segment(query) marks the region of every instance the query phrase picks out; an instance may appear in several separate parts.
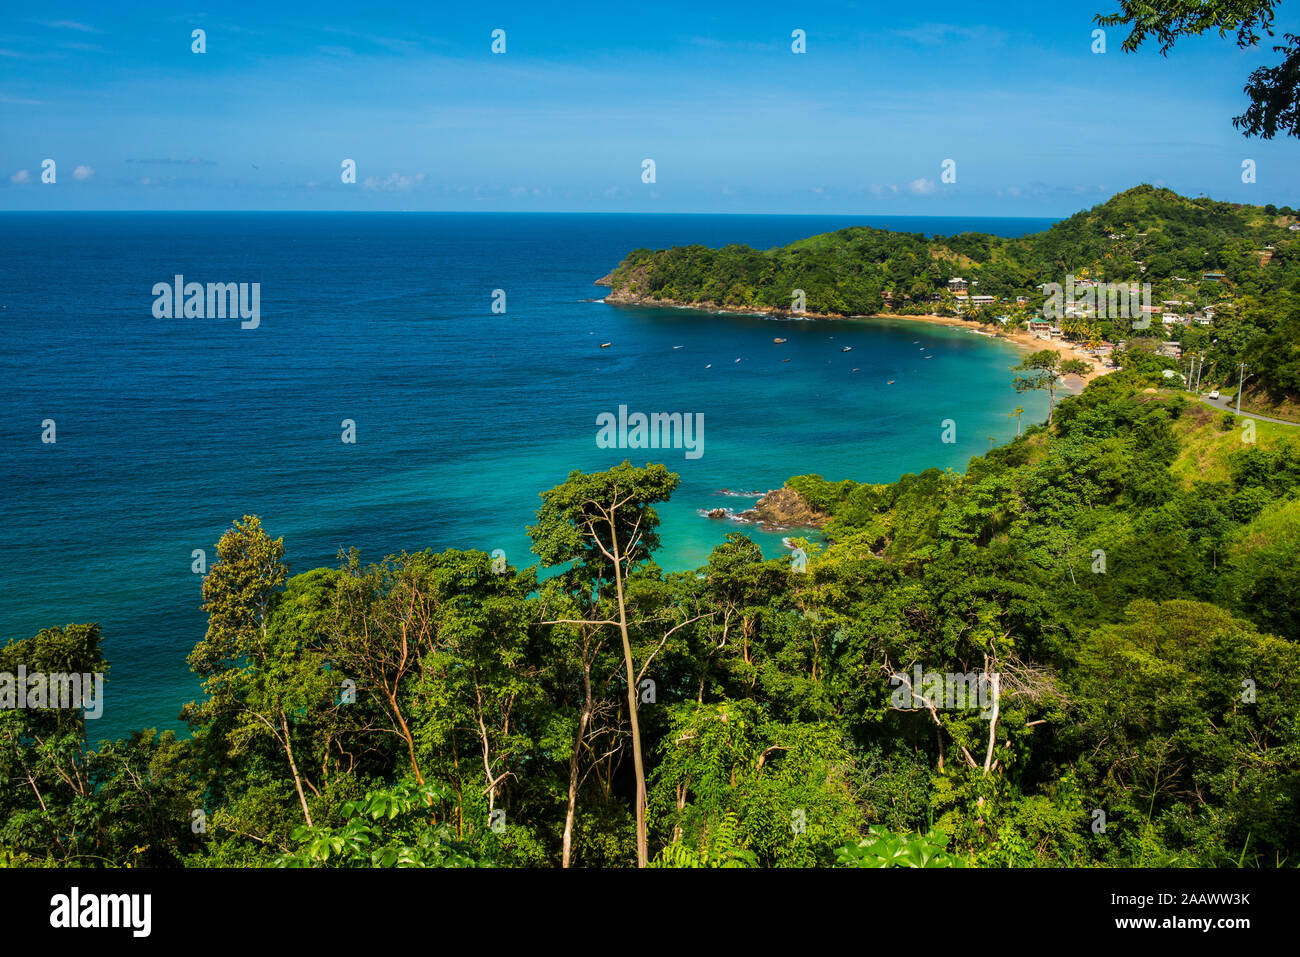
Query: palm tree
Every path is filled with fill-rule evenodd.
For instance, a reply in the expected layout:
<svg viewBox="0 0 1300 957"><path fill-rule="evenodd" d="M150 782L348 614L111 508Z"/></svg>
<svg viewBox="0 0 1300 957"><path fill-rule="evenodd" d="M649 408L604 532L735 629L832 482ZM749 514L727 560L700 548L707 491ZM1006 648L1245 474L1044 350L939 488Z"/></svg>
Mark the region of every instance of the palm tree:
<svg viewBox="0 0 1300 957"><path fill-rule="evenodd" d="M1012 412L1008 413L1008 417L1015 417L1017 420L1017 437L1021 437L1021 420L1020 418L1024 411L1023 407L1017 406Z"/></svg>

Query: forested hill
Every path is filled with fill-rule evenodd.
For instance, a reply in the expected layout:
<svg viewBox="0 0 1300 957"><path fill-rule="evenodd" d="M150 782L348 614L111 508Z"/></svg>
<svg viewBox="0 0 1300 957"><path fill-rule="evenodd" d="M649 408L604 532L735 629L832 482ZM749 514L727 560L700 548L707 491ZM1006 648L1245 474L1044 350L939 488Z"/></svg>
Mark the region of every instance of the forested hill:
<svg viewBox="0 0 1300 957"><path fill-rule="evenodd" d="M761 252L739 244L716 249L695 245L664 250L634 249L607 278L610 302L668 302L771 311L790 310L795 289L804 291L807 313L838 315L936 312L987 321L1009 316L1021 323L1040 312L1044 299L1041 284L1066 282L1067 276L1107 283L1151 283L1153 304L1172 299L1185 314L1211 308L1214 324L1167 327L1159 321L1137 333L1128 319L1095 318L1070 324L1065 335L1085 341L1130 337L1179 340L1187 351L1210 351L1210 364L1225 383L1241 361L1249 363L1259 383L1280 396L1300 394L1300 231L1289 228L1300 221L1294 208L1224 203L1142 184L1056 224L1047 231L1013 239L978 233L934 237L862 227L846 228ZM969 299L958 299L947 286L954 277L968 281Z"/></svg>
<svg viewBox="0 0 1300 957"><path fill-rule="evenodd" d="M761 252L740 244L714 249L697 245L654 251L638 248L607 277L615 293L634 297L748 307L789 308L792 288L805 290L808 312L848 315L879 313L890 298L895 306L926 303L947 291L947 281L958 276L978 285L970 293L1000 297L1038 296L1040 283L1063 282L1067 273L1106 282L1149 282L1169 291L1202 284L1205 273L1224 273L1219 289L1248 295L1296 289L1300 282L1300 233L1287 228L1298 219L1291 208L1259 207L1182 197L1170 190L1141 185L1060 222L1043 232L1013 239L978 233L934 237L855 226ZM1262 266L1260 252L1271 245L1272 256Z"/></svg>

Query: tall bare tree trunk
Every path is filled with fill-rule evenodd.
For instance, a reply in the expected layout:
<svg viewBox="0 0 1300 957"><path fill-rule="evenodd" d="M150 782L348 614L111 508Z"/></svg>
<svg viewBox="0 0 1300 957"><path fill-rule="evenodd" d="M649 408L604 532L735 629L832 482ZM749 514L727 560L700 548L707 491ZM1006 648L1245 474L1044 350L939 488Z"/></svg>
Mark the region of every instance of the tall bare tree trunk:
<svg viewBox="0 0 1300 957"><path fill-rule="evenodd" d="M482 754L489 800L489 819L495 808L496 786L490 761L490 743L488 733L483 718L482 695L476 678L475 681L476 705L476 714L480 735Z"/></svg>
<svg viewBox="0 0 1300 957"><path fill-rule="evenodd" d="M574 749L570 759L569 774L568 797L563 835L562 868L569 868L571 864L572 834L575 819L580 765L580 748L590 716L589 708L584 706L574 741Z"/></svg>
<svg viewBox="0 0 1300 957"><path fill-rule="evenodd" d="M1000 700L1000 673L989 671L989 662L986 655L985 666L985 673L988 679L988 685L991 689L993 697L992 708L990 719L989 735L985 760L983 767L983 776L987 776L990 772L996 737L996 726L999 714Z"/></svg>
<svg viewBox="0 0 1300 957"><path fill-rule="evenodd" d="M626 612L620 553L615 526L611 516L610 523L619 614L619 625L625 661L630 722L632 732L634 765L636 784L636 820L638 867L643 868L648 867L648 846L646 816L647 802L644 765L637 713L638 699Z"/></svg>
<svg viewBox="0 0 1300 957"><path fill-rule="evenodd" d="M416 756L412 734L400 711L397 700L395 683L393 693L388 693L385 687L385 692L400 727L400 732L407 745L409 760L418 783L423 786L425 782Z"/></svg>
<svg viewBox="0 0 1300 957"><path fill-rule="evenodd" d="M285 712L281 708L281 715L285 749L306 822L309 827L314 826L310 815L303 788L300 774L297 767L292 748L290 730Z"/></svg>

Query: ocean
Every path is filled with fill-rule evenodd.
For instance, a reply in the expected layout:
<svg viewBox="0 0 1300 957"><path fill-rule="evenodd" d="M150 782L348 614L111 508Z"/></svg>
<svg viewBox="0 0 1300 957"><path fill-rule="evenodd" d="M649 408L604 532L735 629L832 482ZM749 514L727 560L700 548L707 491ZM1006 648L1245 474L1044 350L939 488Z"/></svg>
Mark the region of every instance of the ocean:
<svg viewBox="0 0 1300 957"><path fill-rule="evenodd" d="M6 473L0 508L0 642L71 622L99 621L111 670L95 738L112 738L145 727L184 729L177 712L201 690L185 659L205 630L194 550L215 561L215 542L234 519L256 513L272 537L283 536L291 574L334 563L340 548L358 547L365 562L425 547L499 549L518 567L534 563L525 531L544 492L572 471L662 460L682 479L663 515L661 566L671 570L698 567L728 531L746 530L773 556L783 554L782 535L701 516L711 508L743 509L752 501L721 490L766 491L796 473L881 482L932 467L963 470L969 458L1016 435L1011 409L1023 404L1026 424L1046 417L1045 397L1016 395L1011 385L1015 347L968 331L901 320L799 321L598 303L606 289L592 285L633 248L740 243L766 248L854 224L947 235L972 229L1011 236L1046 229L1052 220L822 216L213 212L0 214L1 439ZM259 284L259 324L246 330L238 318L155 318L155 286L188 282ZM703 416L701 451L598 448L596 417L638 412ZM946 419L955 424L956 442L941 441ZM344 442L345 420L353 422L355 442Z"/></svg>

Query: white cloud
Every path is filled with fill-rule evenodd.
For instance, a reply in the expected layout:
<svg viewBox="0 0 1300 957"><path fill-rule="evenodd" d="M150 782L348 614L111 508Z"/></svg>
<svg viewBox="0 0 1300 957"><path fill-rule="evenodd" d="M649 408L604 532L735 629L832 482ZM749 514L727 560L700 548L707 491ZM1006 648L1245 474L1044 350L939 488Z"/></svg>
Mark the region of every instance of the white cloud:
<svg viewBox="0 0 1300 957"><path fill-rule="evenodd" d="M889 32L927 46L934 46L958 43L977 43L985 45L1001 45L1007 38L1006 32L998 29L981 26L973 27L940 23L928 23L905 30L894 30Z"/></svg>
<svg viewBox="0 0 1300 957"><path fill-rule="evenodd" d="M933 193L936 189L936 185L934 181L930 179L922 177L912 181L907 184L907 189L914 194L919 195L928 195Z"/></svg>
<svg viewBox="0 0 1300 957"><path fill-rule="evenodd" d="M78 180L85 180L94 175L94 171L92 167L85 165L80 165L75 168L73 172L73 177Z"/></svg>
<svg viewBox="0 0 1300 957"><path fill-rule="evenodd" d="M18 171L10 177L10 182L16 184L22 184L30 181L30 175L28 170L24 169Z"/></svg>
<svg viewBox="0 0 1300 957"><path fill-rule="evenodd" d="M43 21L44 25L51 28L60 29L69 29L81 32L94 33L100 33L102 31L92 26L79 22L67 20L59 20L57 21Z"/></svg>
<svg viewBox="0 0 1300 957"><path fill-rule="evenodd" d="M379 180L373 177L366 178L361 185L367 190L396 191L403 191L408 190L422 183L426 174L420 173L413 176L408 176L393 172L383 180Z"/></svg>

